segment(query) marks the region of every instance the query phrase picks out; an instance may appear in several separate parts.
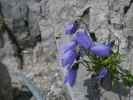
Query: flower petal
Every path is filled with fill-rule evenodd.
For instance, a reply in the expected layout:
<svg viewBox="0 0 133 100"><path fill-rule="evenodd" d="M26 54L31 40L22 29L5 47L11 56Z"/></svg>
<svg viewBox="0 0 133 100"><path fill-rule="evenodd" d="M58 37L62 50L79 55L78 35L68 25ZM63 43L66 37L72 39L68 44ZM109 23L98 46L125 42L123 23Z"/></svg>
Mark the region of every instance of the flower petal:
<svg viewBox="0 0 133 100"><path fill-rule="evenodd" d="M87 34L87 33L84 29L80 29L80 30L76 32L74 39L75 40L76 40L79 45L87 49L89 49L91 47L93 42L89 34Z"/></svg>
<svg viewBox="0 0 133 100"><path fill-rule="evenodd" d="M92 46L90 50L91 50L92 53L98 56L107 56L111 55L112 51L110 47L106 45L98 43L95 44L97 45Z"/></svg>
<svg viewBox="0 0 133 100"><path fill-rule="evenodd" d="M77 29L77 25L74 23L66 23L65 28L64 26L64 31L66 35L75 33Z"/></svg>
<svg viewBox="0 0 133 100"><path fill-rule="evenodd" d="M99 75L96 77L96 80L100 80L105 77L108 73L108 70L106 68L102 68L100 71Z"/></svg>
<svg viewBox="0 0 133 100"><path fill-rule="evenodd" d="M113 47L115 43L115 41L112 41L107 44L107 45L109 48L113 48Z"/></svg>
<svg viewBox="0 0 133 100"><path fill-rule="evenodd" d="M65 82L64 80L65 83L69 83L69 85L73 87L76 81L77 74L78 66L77 68L73 67L69 69L67 74L65 78Z"/></svg>
<svg viewBox="0 0 133 100"><path fill-rule="evenodd" d="M70 50L66 52L65 51L64 56L63 54L61 61L62 59L62 62L63 66L71 66L75 60L77 56L77 54L75 50Z"/></svg>
<svg viewBox="0 0 133 100"><path fill-rule="evenodd" d="M71 41L71 42L67 44L63 47L63 51L64 53L70 50L74 50L76 48L77 44L75 41Z"/></svg>

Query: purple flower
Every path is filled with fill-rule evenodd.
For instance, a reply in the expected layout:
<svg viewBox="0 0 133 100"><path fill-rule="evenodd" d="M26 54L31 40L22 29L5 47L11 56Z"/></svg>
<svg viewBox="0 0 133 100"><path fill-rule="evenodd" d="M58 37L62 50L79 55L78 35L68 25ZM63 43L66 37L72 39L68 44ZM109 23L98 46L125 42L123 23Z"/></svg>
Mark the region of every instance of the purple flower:
<svg viewBox="0 0 133 100"><path fill-rule="evenodd" d="M64 83L66 84L67 83L72 87L73 87L76 81L77 73L78 70L78 66L73 66L73 67L69 69L67 75L65 76Z"/></svg>
<svg viewBox="0 0 133 100"><path fill-rule="evenodd" d="M78 44L83 47L87 49L89 49L92 45L93 42L89 34L87 34L87 33L84 29L80 29L80 30L76 32L74 39L76 41L77 41Z"/></svg>
<svg viewBox="0 0 133 100"><path fill-rule="evenodd" d="M65 52L62 57L61 59L62 61L63 66L71 66L75 60L77 56L77 54L75 50L70 50L66 52Z"/></svg>
<svg viewBox="0 0 133 100"><path fill-rule="evenodd" d="M111 48L113 48L113 47L115 43L115 41L110 41L112 42L104 42L103 44Z"/></svg>
<svg viewBox="0 0 133 100"><path fill-rule="evenodd" d="M90 48L92 49L90 49L92 53L98 56L107 56L111 55L112 51L112 48L110 46L98 43L95 44L95 45Z"/></svg>
<svg viewBox="0 0 133 100"><path fill-rule="evenodd" d="M71 41L71 42L67 44L63 47L63 51L64 53L70 50L74 50L76 48L77 44L75 41Z"/></svg>
<svg viewBox="0 0 133 100"><path fill-rule="evenodd" d="M102 68L100 71L99 75L96 77L96 80L100 80L105 77L108 73L108 70L106 68Z"/></svg>
<svg viewBox="0 0 133 100"><path fill-rule="evenodd" d="M107 44L108 47L113 48L115 41L112 41Z"/></svg>
<svg viewBox="0 0 133 100"><path fill-rule="evenodd" d="M74 23L66 23L65 28L64 26L64 31L66 35L75 33L77 29L77 25Z"/></svg>

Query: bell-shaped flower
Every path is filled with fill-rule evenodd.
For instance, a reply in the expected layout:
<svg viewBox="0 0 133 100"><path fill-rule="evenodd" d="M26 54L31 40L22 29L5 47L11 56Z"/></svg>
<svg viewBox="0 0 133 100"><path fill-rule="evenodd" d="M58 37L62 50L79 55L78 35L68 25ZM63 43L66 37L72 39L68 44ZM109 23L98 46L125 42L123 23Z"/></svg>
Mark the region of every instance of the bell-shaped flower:
<svg viewBox="0 0 133 100"><path fill-rule="evenodd" d="M112 48L110 46L99 43L96 43L95 45L90 48L91 52L96 55L99 56L108 56L112 54Z"/></svg>
<svg viewBox="0 0 133 100"><path fill-rule="evenodd" d="M105 77L108 73L108 70L106 68L102 68L100 71L100 72L96 78L96 80L100 80Z"/></svg>
<svg viewBox="0 0 133 100"><path fill-rule="evenodd" d="M64 53L70 50L75 50L77 46L77 43L74 41L72 41L70 42L63 47L62 50Z"/></svg>
<svg viewBox="0 0 133 100"><path fill-rule="evenodd" d="M64 29L65 36L66 35L70 34L68 35L75 33L77 29L77 24L75 23L70 22L72 23L66 23Z"/></svg>
<svg viewBox="0 0 133 100"><path fill-rule="evenodd" d="M72 87L73 87L76 81L77 76L78 66L76 63L74 66L72 66L69 70L68 68L68 72L66 76L65 75L64 83L67 84L67 83ZM76 65L77 65L77 66L76 67Z"/></svg>
<svg viewBox="0 0 133 100"><path fill-rule="evenodd" d="M70 50L66 52L65 52L62 57L61 60L64 67L67 66L67 67L72 65L76 59L77 55L76 51L74 50Z"/></svg>
<svg viewBox="0 0 133 100"><path fill-rule="evenodd" d="M107 46L111 48L113 48L113 47L115 43L115 41L112 41L108 43Z"/></svg>
<svg viewBox="0 0 133 100"><path fill-rule="evenodd" d="M74 40L77 41L78 44L83 47L87 49L88 49L92 46L93 42L89 34L87 34L87 32L83 29L79 29L76 33L74 37Z"/></svg>

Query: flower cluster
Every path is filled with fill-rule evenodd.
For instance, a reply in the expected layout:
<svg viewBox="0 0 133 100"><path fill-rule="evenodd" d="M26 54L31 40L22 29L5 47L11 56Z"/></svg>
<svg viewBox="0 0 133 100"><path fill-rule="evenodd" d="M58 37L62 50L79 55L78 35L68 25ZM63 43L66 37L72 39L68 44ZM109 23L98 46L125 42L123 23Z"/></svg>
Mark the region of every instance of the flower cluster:
<svg viewBox="0 0 133 100"><path fill-rule="evenodd" d="M79 66L77 62L79 61L81 56L80 49L82 48L97 56L106 57L110 55L111 55L112 51L111 48L113 48L109 45L104 44L93 41L93 40L88 32L84 29L80 29L80 27L78 30L78 25L77 25L74 23L67 23L65 26L65 32L63 32L67 35L72 35L72 40L67 44L63 47L63 54L61 58L62 64L68 71L67 75L65 77L65 83L69 83L72 87L75 83L78 69ZM96 79L100 79L104 78L104 77L107 73L107 71L105 67L104 70L103 68L99 74Z"/></svg>
<svg viewBox="0 0 133 100"><path fill-rule="evenodd" d="M95 41L97 40L96 37L93 38L93 37L88 31L84 29L79 27L78 23L74 22L72 23L67 23L65 26L64 31L65 35L69 35L73 38L68 42L70 43L65 44L61 50L63 53L61 57L61 61L64 69L65 69L67 73L65 76L64 83L71 85L69 86L74 86L75 82L76 82L77 72L79 68L79 64L81 64L87 68L87 70L92 71L94 74L96 80L99 81L103 80L107 75L111 76L112 82L113 83L117 82L118 81L122 81L125 85L130 86L132 86L133 84L133 77L131 73L128 70L124 69L121 68L120 64L122 60L122 57L120 53L119 54L119 49L115 50L113 50L114 45L114 41L106 43L106 42L103 43ZM95 36L95 34L93 35Z"/></svg>

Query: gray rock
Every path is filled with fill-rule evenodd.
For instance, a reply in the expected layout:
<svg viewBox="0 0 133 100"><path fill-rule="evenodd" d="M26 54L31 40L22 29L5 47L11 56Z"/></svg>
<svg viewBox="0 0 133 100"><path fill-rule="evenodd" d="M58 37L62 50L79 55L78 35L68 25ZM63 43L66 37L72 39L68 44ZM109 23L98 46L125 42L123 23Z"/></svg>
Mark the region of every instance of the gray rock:
<svg viewBox="0 0 133 100"><path fill-rule="evenodd" d="M13 96L11 82L11 77L10 76L7 68L4 64L0 63L0 81L1 79L0 86L0 99L3 100L13 100Z"/></svg>
<svg viewBox="0 0 133 100"><path fill-rule="evenodd" d="M62 45L70 40L69 36L64 36L64 24L69 21L74 21L81 17L87 9L89 9L88 13L84 17L84 21L86 24L89 31L96 33L96 37L98 37L98 41L104 42L103 41L111 39L111 40L118 39L120 40L120 51L125 54L127 54L126 63L125 61L122 65L124 69L126 65L130 65L125 68L132 69L133 63L133 56L132 52L133 46L133 33L132 35L133 29L133 9L132 0L73 0L17 0L0 0L1 6L1 10L4 16L6 22L8 26L12 31L17 41L19 46L21 47L24 60L24 71L36 81L40 87L52 91L53 98L55 97L60 97L60 91L66 91L61 89L64 85L59 83L63 81L63 72L60 65L54 62L57 62L56 58L57 52L61 47ZM78 75L77 82L74 88L69 87L67 92L73 100L84 100L89 99L84 96L87 95L87 87L83 86L83 81L88 78L88 74L84 74L87 73L85 69L81 69ZM17 61L14 58L13 54L9 53L5 53L8 55L3 55L3 61L8 65L10 73L14 73L19 70L17 70L15 66ZM113 100L118 100L118 97L116 93L109 93L106 91L102 98L97 94L97 97L102 99L103 98L108 100L112 99ZM5 47L1 45L10 41L4 41L0 38L0 47ZM59 76L53 77L54 73L59 73ZM53 92L53 90L58 91L56 95ZM10 52L10 49L6 48L9 50L3 52ZM91 92L89 95L89 96L93 98L95 96L91 96ZM99 93L95 90L92 93ZM124 97L123 100L127 100L127 97ZM9 59L9 55L12 56L11 59ZM46 82L46 86L42 85ZM39 40L42 43L38 43ZM9 45L13 45L10 42ZM90 88L90 91L94 89Z"/></svg>

